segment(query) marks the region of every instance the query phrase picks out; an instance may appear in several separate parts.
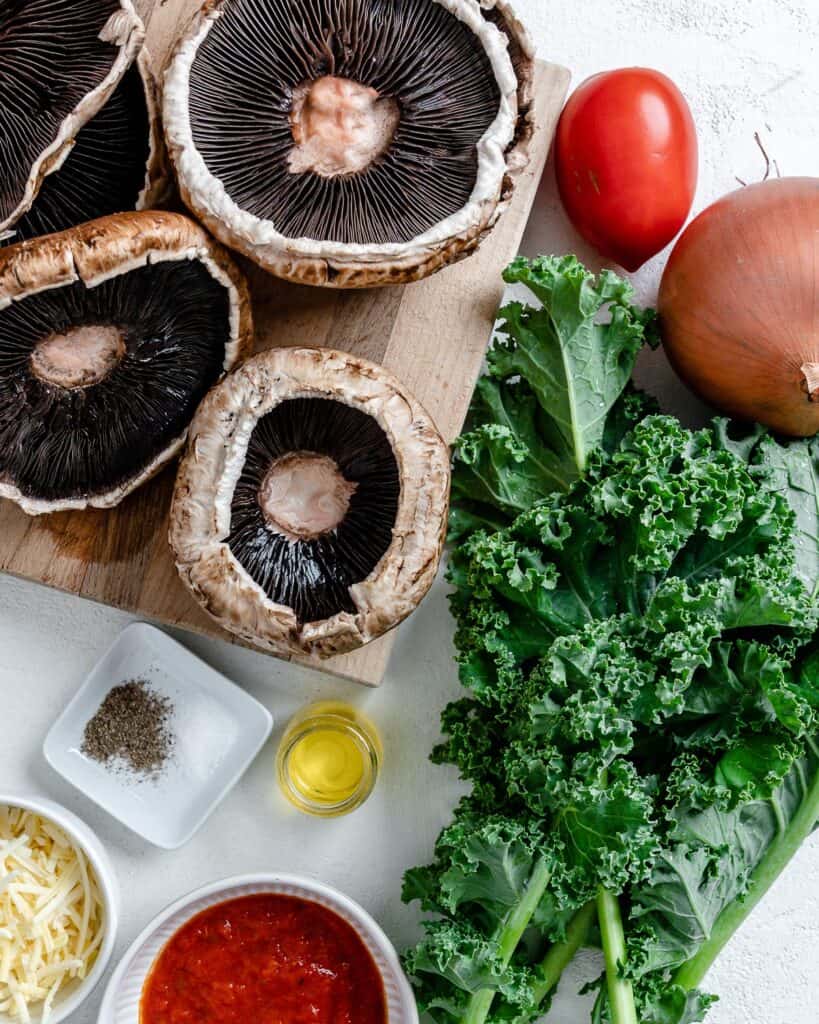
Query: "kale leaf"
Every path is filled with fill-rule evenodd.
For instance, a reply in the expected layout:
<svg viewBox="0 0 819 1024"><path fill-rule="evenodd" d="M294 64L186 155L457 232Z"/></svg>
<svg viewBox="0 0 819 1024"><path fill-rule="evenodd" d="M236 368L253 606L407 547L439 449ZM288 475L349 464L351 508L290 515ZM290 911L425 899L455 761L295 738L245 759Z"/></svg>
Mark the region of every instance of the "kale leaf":
<svg viewBox="0 0 819 1024"><path fill-rule="evenodd" d="M632 305L632 287L607 270L595 278L573 256L515 260L504 276L507 283L524 283L543 304L540 308L514 301L501 309L498 341L487 355L488 374L479 380L470 410L467 431L455 442L452 486L453 506L450 530L453 541L482 526L500 528L550 492L566 492L583 472L591 452L602 444L611 447L652 407L650 400L636 394L628 385L637 354L643 343L656 344L655 314Z"/></svg>
<svg viewBox="0 0 819 1024"><path fill-rule="evenodd" d="M474 399L467 431L455 445L449 574L459 675L468 694L446 707L434 762L454 764L473 788L439 838L432 864L407 872L403 894L431 915L423 941L404 958L421 1006L437 1024L531 1024L546 1011L563 969L582 945L601 944L607 961L592 1017L593 1024L688 1024L702 1021L714 999L699 988L707 969L819 820L819 645L815 642L819 569L819 452L814 441L782 443L759 429L743 433L724 420L696 432L663 415L628 383L638 349L654 340L654 314L633 307L630 287L607 271L595 279L572 256L514 262L505 279L527 285L541 305L509 304Z"/></svg>

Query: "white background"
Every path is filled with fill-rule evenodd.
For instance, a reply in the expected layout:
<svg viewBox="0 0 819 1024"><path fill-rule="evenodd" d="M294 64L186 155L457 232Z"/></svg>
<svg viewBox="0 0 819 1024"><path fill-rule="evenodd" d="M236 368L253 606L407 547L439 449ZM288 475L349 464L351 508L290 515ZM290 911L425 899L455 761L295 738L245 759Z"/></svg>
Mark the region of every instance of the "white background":
<svg viewBox="0 0 819 1024"><path fill-rule="evenodd" d="M416 936L418 912L399 903L400 879L406 867L426 860L460 790L451 771L430 766L425 757L437 737L438 711L459 691L451 656L451 627L442 583L401 631L387 678L380 691L363 691L225 644L182 637L194 650L266 704L281 724L308 699L338 695L364 706L382 730L387 759L379 787L370 802L354 816L336 821L313 820L288 811L275 789L273 761L279 729L242 782L188 847L173 853L158 851L139 841L61 780L44 763L39 750L48 728L91 667L129 619L125 615L2 576L0 590L0 789L44 793L73 809L95 828L113 855L125 899L118 954L152 916L176 896L215 878L245 871L277 869L307 873L336 885L369 908L401 947ZM517 6L537 38L540 55L571 67L575 84L597 70L631 64L649 65L672 75L690 100L700 134L701 170L697 208L734 186L734 175L753 181L764 168L752 134L759 130L784 174L817 174L819 162L819 0L518 0ZM713 1024L817 1024L819 1008L819 839L807 843L787 873L737 936L707 981L723 997L708 1019ZM526 253L575 251L594 267L600 264L572 233L556 200L549 167L525 242ZM641 376L669 408L691 418L694 405L657 356L641 368ZM549 1021L578 1024L586 1017L573 994L580 984L575 970L565 978ZM652 302L664 260L661 255L634 277L642 299ZM93 1024L100 991L70 1023ZM597 965L582 965L589 976Z"/></svg>

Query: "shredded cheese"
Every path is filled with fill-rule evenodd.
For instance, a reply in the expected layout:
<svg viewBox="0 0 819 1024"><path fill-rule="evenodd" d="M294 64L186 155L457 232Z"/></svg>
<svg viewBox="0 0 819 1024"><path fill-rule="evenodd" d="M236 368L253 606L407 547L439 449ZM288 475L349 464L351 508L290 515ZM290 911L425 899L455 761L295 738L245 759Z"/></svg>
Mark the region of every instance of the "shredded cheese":
<svg viewBox="0 0 819 1024"><path fill-rule="evenodd" d="M24 1024L30 1024L32 1010L37 1007L41 1024L48 1024L57 994L69 985L86 977L97 957L104 931L103 904L96 876L83 851L74 845L60 827L28 810L0 805L0 1013Z"/></svg>

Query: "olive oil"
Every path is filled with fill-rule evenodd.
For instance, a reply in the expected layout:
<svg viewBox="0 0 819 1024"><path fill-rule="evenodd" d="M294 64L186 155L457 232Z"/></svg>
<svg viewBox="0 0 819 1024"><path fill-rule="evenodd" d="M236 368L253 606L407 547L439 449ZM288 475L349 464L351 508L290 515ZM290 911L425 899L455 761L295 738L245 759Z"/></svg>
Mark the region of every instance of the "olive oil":
<svg viewBox="0 0 819 1024"><path fill-rule="evenodd" d="M322 816L337 816L351 812L365 801L374 787L382 754L380 741L371 723L350 706L337 702L322 702L308 707L290 723L280 746L277 761L277 774L283 793L294 806L307 813Z"/></svg>
<svg viewBox="0 0 819 1024"><path fill-rule="evenodd" d="M359 789L366 770L365 761L366 755L354 738L345 731L326 726L319 726L306 734L293 745L289 760L289 774L292 785L307 799L314 803L341 803L347 800Z"/></svg>

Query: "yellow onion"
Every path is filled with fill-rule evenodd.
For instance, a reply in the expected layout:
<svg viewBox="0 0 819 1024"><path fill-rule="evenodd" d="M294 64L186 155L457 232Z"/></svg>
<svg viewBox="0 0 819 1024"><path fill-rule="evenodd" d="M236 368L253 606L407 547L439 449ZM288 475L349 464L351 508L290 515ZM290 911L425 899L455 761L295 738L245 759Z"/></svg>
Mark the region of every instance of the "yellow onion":
<svg viewBox="0 0 819 1024"><path fill-rule="evenodd" d="M758 421L785 435L810 437L819 431L819 178L781 178L755 184L730 193L706 209L688 227L676 243L662 278L658 303L664 347L674 368L690 387L713 406L735 417Z"/></svg>

